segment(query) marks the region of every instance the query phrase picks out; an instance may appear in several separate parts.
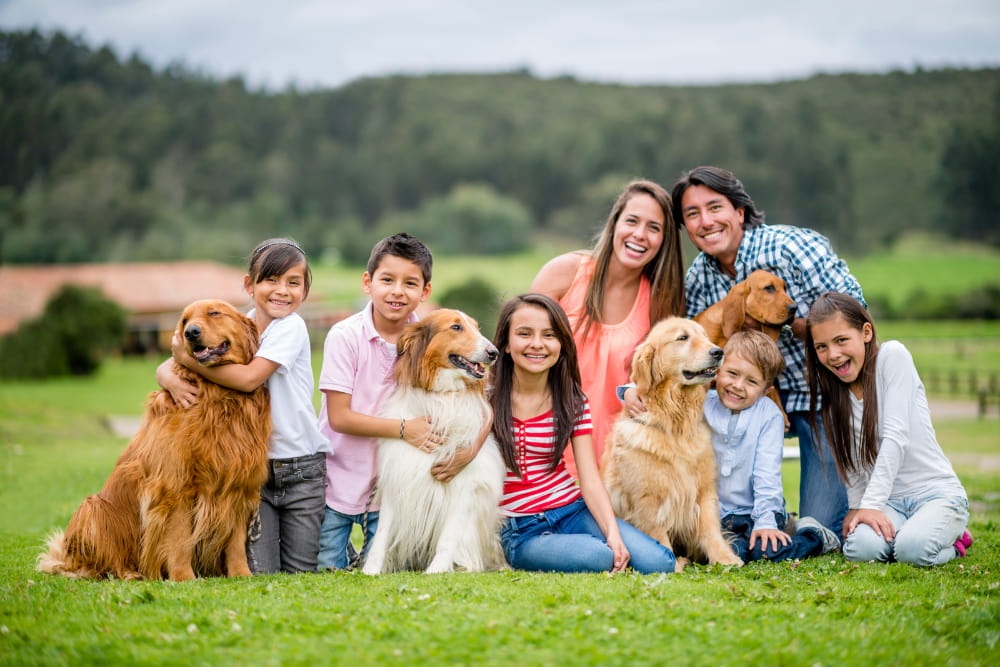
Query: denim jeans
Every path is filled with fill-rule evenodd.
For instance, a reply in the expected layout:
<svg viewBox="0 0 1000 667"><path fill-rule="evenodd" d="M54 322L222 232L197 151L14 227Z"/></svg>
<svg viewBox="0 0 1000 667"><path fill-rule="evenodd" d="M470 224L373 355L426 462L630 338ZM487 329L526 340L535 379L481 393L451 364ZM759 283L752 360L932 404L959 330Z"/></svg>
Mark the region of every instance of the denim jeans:
<svg viewBox="0 0 1000 667"><path fill-rule="evenodd" d="M259 527L252 526L247 551L251 570L256 574L272 573L281 571L291 573L316 570L321 523L325 506L325 453L289 459L273 459L268 461L269 469L268 480L262 489L259 511Z"/></svg>
<svg viewBox="0 0 1000 667"><path fill-rule="evenodd" d="M802 559L822 554L823 540L817 529L805 529L793 536L788 544L783 545L779 544L777 550L770 547L762 548L762 540L758 539L753 548L749 548L749 542L754 525L749 515L735 514L722 517L722 528L735 552L745 562L760 560L778 561ZM787 519L784 513L774 512L778 530L783 530Z"/></svg>
<svg viewBox="0 0 1000 667"><path fill-rule="evenodd" d="M850 561L898 561L926 567L945 563L956 557L957 553L953 545L966 528L969 516L967 499L960 496L947 496L932 495L919 498L912 497L891 500L883 510L893 524L896 538L891 542L876 534L868 524L858 524L853 533L849 534L843 545L844 557Z"/></svg>
<svg viewBox="0 0 1000 667"><path fill-rule="evenodd" d="M320 549L318 559L318 568L323 569L333 568L344 569L349 566L348 543L355 523L365 528L365 513L350 515L339 512L327 506L325 510L320 536ZM378 511L369 511L367 517L367 522L362 555L366 555L377 528L379 515Z"/></svg>
<svg viewBox="0 0 1000 667"><path fill-rule="evenodd" d="M599 526L581 498L561 507L532 515L505 518L501 531L501 541L508 563L516 569L553 572L608 572L614 566L614 554L607 545ZM674 572L675 557L672 551L624 521L616 519L622 539L630 555L629 566L641 573Z"/></svg>
<svg viewBox="0 0 1000 667"><path fill-rule="evenodd" d="M809 413L805 411L787 413L791 426L790 435L798 435L800 456L799 516L809 516L814 518L839 536L842 534L842 524L848 509L846 487L839 477L833 456L820 420L821 447L818 453L814 448L809 422Z"/></svg>

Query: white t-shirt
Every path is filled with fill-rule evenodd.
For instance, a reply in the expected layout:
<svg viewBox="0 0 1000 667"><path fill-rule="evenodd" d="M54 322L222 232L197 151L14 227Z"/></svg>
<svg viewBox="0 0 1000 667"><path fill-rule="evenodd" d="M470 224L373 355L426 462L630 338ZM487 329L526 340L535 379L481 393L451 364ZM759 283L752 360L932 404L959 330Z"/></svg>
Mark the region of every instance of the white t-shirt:
<svg viewBox="0 0 1000 667"><path fill-rule="evenodd" d="M878 406L878 430L879 447L875 465L870 469L849 478L847 488L849 506L853 509L883 509L890 499L925 497L934 494L966 498L964 489L938 442L932 424L924 386L919 377L909 351L899 341L887 341L881 345L876 364L876 382ZM856 449L860 448L861 421L864 402L851 394Z"/></svg>
<svg viewBox="0 0 1000 667"><path fill-rule="evenodd" d="M265 383L270 393L272 432L269 443L269 459L283 459L306 456L329 450L328 440L319 432L312 402L314 386L311 364L311 350L308 332L305 322L296 312L285 317L273 320L263 332L257 355L270 360L280 365ZM247 316L254 318L254 309Z"/></svg>

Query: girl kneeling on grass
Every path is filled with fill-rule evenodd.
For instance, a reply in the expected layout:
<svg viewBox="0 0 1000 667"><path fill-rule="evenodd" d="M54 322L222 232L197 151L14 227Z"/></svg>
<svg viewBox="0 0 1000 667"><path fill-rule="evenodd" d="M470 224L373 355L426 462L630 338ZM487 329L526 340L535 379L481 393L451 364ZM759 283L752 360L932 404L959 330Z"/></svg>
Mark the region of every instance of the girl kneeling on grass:
<svg viewBox="0 0 1000 667"><path fill-rule="evenodd" d="M599 473L591 435L593 429L587 399L582 390L572 330L564 311L552 298L538 294L525 294L507 301L500 314L494 342L501 354L492 371L490 399L494 413L494 431L507 467L501 510L505 518L500 536L507 561L516 569L563 572L619 572L630 566L641 573L674 572L676 560L672 551L622 520L616 518ZM579 487L568 471L562 454L570 442L576 459Z"/></svg>
<svg viewBox="0 0 1000 667"><path fill-rule="evenodd" d="M844 522L844 556L850 561L900 561L922 566L940 565L964 554L973 538L966 528L969 516L967 495L935 437L924 388L909 352L898 340L879 345L870 313L851 295L828 293L818 297L807 317L806 348L814 438L818 429L817 404L822 396L821 412L839 472L847 485L850 510Z"/></svg>

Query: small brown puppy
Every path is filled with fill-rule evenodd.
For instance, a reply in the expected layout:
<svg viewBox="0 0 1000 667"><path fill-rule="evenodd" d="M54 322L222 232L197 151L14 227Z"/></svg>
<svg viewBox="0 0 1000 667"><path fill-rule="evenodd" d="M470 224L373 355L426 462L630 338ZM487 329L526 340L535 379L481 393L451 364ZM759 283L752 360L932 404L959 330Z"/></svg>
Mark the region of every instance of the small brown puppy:
<svg viewBox="0 0 1000 667"><path fill-rule="evenodd" d="M776 342L783 326L790 323L795 317L796 303L787 293L785 280L767 271L757 270L749 275L747 279L733 287L725 297L693 318L705 328L708 337L716 344L722 347L735 332L746 329L756 329L762 331ZM772 386L766 395L784 412L777 389ZM785 428L789 428L789 421L785 415Z"/></svg>
<svg viewBox="0 0 1000 667"><path fill-rule="evenodd" d="M772 273L762 270L756 270L749 275L747 279L733 287L725 297L693 318L704 327L709 339L722 347L735 332L747 328L758 328L774 340L778 339L782 327L793 320L796 312L796 303L787 293L785 281Z"/></svg>

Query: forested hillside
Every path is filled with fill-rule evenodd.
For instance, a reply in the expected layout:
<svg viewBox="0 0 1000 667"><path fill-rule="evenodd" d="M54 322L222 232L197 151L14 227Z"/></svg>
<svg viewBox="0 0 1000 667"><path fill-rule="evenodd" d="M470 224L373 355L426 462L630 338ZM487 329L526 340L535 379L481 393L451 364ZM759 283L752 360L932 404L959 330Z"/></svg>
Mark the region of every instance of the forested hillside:
<svg viewBox="0 0 1000 667"><path fill-rule="evenodd" d="M682 87L597 85L569 79L540 80L527 73L369 78L336 89L272 93L248 90L240 79L218 81L178 67L155 70L146 63L59 33L0 32L0 262L9 263L194 258L237 260L260 238L278 234L296 237L316 256L366 256L373 235L405 229L426 238L436 252L502 252L524 246L538 229L587 242L627 178L643 175L669 186L684 169L711 162L734 170L772 222L811 226L831 236L839 249L856 255L886 245L908 230L929 230L957 237L1000 244L1000 69L895 72L882 75L827 75L776 84Z"/></svg>

